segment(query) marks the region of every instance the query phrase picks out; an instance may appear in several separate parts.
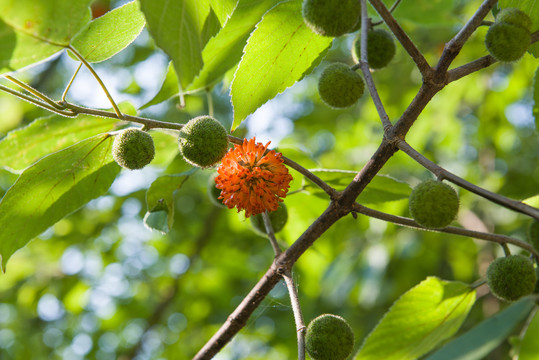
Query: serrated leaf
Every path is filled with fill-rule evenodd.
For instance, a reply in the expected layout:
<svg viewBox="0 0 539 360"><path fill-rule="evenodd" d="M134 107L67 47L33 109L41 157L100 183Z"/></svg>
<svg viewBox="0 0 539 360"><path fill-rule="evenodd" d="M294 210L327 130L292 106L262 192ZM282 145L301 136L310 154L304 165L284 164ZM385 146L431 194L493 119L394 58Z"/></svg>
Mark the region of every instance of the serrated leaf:
<svg viewBox="0 0 539 360"><path fill-rule="evenodd" d="M519 9L530 16L532 23L531 31L532 33L539 30L539 5L536 0L499 0L499 6L501 9L511 7ZM532 44L528 50L531 54L537 58L539 57L539 43L535 42L537 43Z"/></svg>
<svg viewBox="0 0 539 360"><path fill-rule="evenodd" d="M526 204L534 207L539 208L539 195L535 195L535 196L528 198L522 201L522 202Z"/></svg>
<svg viewBox="0 0 539 360"><path fill-rule="evenodd" d="M156 105L163 102L168 100L173 97L178 95L180 90L179 88L178 79L172 63L171 61L168 66L166 75L162 85L160 89L156 95L149 101L147 103L140 107L141 110L151 106Z"/></svg>
<svg viewBox="0 0 539 360"><path fill-rule="evenodd" d="M203 62L201 54L207 40L203 35L206 21L210 12L209 0L178 0L174 1L162 0L141 0L141 9L145 16L149 31L156 43L172 60L182 89L186 89L203 66Z"/></svg>
<svg viewBox="0 0 539 360"><path fill-rule="evenodd" d="M165 233L172 227L174 219L174 192L179 189L185 182L197 169L194 168L186 172L173 175L164 175L157 178L150 186L146 193L147 212L144 221L145 225L150 229L156 230ZM166 222L165 220L166 213Z"/></svg>
<svg viewBox="0 0 539 360"><path fill-rule="evenodd" d="M106 60L122 50L132 43L144 28L145 22L144 15L140 12L138 1L133 1L111 11L87 24L85 28L73 39L71 43L83 56L88 62L98 62Z"/></svg>
<svg viewBox="0 0 539 360"><path fill-rule="evenodd" d="M225 24L228 19L234 10L239 0L210 0L210 4L221 24Z"/></svg>
<svg viewBox="0 0 539 360"><path fill-rule="evenodd" d="M93 0L72 0L68 1L62 0L3 0L0 4L0 16L4 22L17 31L53 45L64 46L69 45L71 39L90 21L91 17L89 6Z"/></svg>
<svg viewBox="0 0 539 360"><path fill-rule="evenodd" d="M266 13L251 35L244 50L244 55L236 72L231 88L231 94L234 110L233 131L250 114L266 102L271 99L303 77L306 72L313 67L313 63L320 60L319 55L331 46L332 38L318 35L313 32L305 25L302 15L302 0L293 0L279 4Z"/></svg>
<svg viewBox="0 0 539 360"><path fill-rule="evenodd" d="M0 151L3 155L0 161L0 166L4 166L16 170L21 170L32 164L40 158L46 155L72 145L82 140L101 133L113 130L116 126L117 120L84 115L76 118L67 118L56 115L52 115L46 117L37 119L27 126L13 131L0 141Z"/></svg>
<svg viewBox="0 0 539 360"><path fill-rule="evenodd" d="M534 102L532 112L533 116L535 120L536 130L539 131L539 67L538 67L535 74L533 84L533 100Z"/></svg>
<svg viewBox="0 0 539 360"><path fill-rule="evenodd" d="M111 151L113 139L106 134L93 137L45 157L25 170L14 184L8 191L0 202L0 254L2 258L2 266L4 270L8 260L14 252L25 246L28 242L61 219L90 201L105 193L109 188L119 172L121 168L113 161Z"/></svg>
<svg viewBox="0 0 539 360"><path fill-rule="evenodd" d="M520 345L519 360L539 360L539 311L536 311L528 327Z"/></svg>
<svg viewBox="0 0 539 360"><path fill-rule="evenodd" d="M219 79L230 69L236 65L241 59L245 45L250 34L265 13L279 2L279 0L239 0L237 5L233 13L224 26L216 36L209 40L202 53L204 65L202 69L189 88L191 92L211 86Z"/></svg>
<svg viewBox="0 0 539 360"><path fill-rule="evenodd" d="M534 307L534 297L526 297L512 304L504 310L489 318L462 335L445 345L425 360L472 360L483 359L503 341L510 335L519 323L523 321ZM538 341L535 336L533 341ZM521 356L520 360L524 360Z"/></svg>
<svg viewBox="0 0 539 360"><path fill-rule="evenodd" d="M444 340L453 335L461 325L475 301L475 291L468 285L462 283L446 281L433 277L428 278L404 294L393 305L373 331L368 336L356 358L358 360L377 360L381 359L388 360L415 360L431 350Z"/></svg>
<svg viewBox="0 0 539 360"><path fill-rule="evenodd" d="M376 204L404 199L409 197L411 190L410 186L406 183L400 181L386 175L376 175L373 179L360 195L357 201L362 204ZM310 169L314 173L331 186L338 189L342 189L348 185L358 173L354 171L322 169ZM319 189L318 187L309 181L305 184L303 188L315 195L323 198L327 198L327 194Z"/></svg>

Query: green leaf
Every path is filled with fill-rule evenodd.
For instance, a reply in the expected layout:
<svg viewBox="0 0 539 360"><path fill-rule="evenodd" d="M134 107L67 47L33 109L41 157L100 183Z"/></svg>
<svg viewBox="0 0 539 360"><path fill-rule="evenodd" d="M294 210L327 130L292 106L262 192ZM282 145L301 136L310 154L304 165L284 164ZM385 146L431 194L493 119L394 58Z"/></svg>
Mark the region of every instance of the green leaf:
<svg viewBox="0 0 539 360"><path fill-rule="evenodd" d="M170 61L165 78L161 87L157 94L149 101L147 103L140 107L141 110L146 108L163 102L168 100L173 97L178 95L180 90L179 88L178 79L172 63Z"/></svg>
<svg viewBox="0 0 539 360"><path fill-rule="evenodd" d="M90 201L104 194L109 188L119 172L121 168L113 161L111 151L113 139L107 134L96 136L78 143L63 150L45 157L25 170L14 184L8 191L0 202L0 254L2 258L2 265L4 269L8 260L15 251L23 247L32 239L64 217Z"/></svg>
<svg viewBox="0 0 539 360"><path fill-rule="evenodd" d="M133 1L115 9L92 21L73 39L71 43L83 56L88 62L98 62L106 60L122 50L132 43L144 28L145 20L143 15L139 9L138 1Z"/></svg>
<svg viewBox="0 0 539 360"><path fill-rule="evenodd" d="M157 45L166 52L172 60L182 89L187 87L203 66L203 62L201 53L207 40L204 35L205 23L210 11L209 0L178 0L174 1L162 0L141 0L141 8L146 18L148 28Z"/></svg>
<svg viewBox="0 0 539 360"><path fill-rule="evenodd" d="M209 40L202 53L204 66L189 88L190 91L202 89L213 85L219 79L230 69L236 65L241 59L245 45L250 34L265 13L279 2L279 0L239 0L238 4L231 16L218 34L213 38Z"/></svg>
<svg viewBox="0 0 539 360"><path fill-rule="evenodd" d="M518 359L521 360L539 360L539 311L537 311L533 317L529 325L520 345L520 351Z"/></svg>
<svg viewBox="0 0 539 360"><path fill-rule="evenodd" d="M262 20L251 35L244 50L244 55L236 72L231 88L231 94L234 110L233 131L249 114L303 77L313 66L320 59L319 55L325 51L331 46L332 38L318 35L313 32L305 25L302 15L302 0L293 0L281 3L265 14Z"/></svg>
<svg viewBox="0 0 539 360"><path fill-rule="evenodd" d="M401 360L416 359L436 347L439 343L453 335L461 325L475 301L475 291L468 285L457 282L444 281L434 277L429 277L399 298L376 327L369 335L356 358L357 360L378 359L388 360L395 359Z"/></svg>
<svg viewBox="0 0 539 360"><path fill-rule="evenodd" d="M536 130L539 131L539 67L538 67L535 73L533 84L533 99L534 103L532 111L533 116L535 120Z"/></svg>
<svg viewBox="0 0 539 360"><path fill-rule="evenodd" d="M234 10L239 0L210 0L210 4L221 24L224 24L228 19Z"/></svg>
<svg viewBox="0 0 539 360"><path fill-rule="evenodd" d="M89 7L93 0L72 0L68 1L62 0L4 0L0 2L0 16L4 22L11 26L14 30L51 44L59 46L65 46L69 45L70 41L91 19L91 15Z"/></svg>
<svg viewBox="0 0 539 360"><path fill-rule="evenodd" d="M512 333L516 326L527 317L534 306L534 297L525 297L492 317L482 322L469 331L460 336L447 344L427 358L426 360L473 360L482 359L493 350ZM533 339L537 342L537 336Z"/></svg>
<svg viewBox="0 0 539 360"><path fill-rule="evenodd" d="M410 186L406 183L400 181L386 175L376 175L358 198L358 202L362 204L376 204L408 198L411 191ZM323 169L311 169L310 171L314 173L331 186L338 189L344 189L353 179L357 173L356 171ZM319 189L314 183L309 181L304 184L303 188L312 194L323 198L327 198L327 194Z"/></svg>
<svg viewBox="0 0 539 360"><path fill-rule="evenodd" d="M499 5L500 9L511 7L519 9L530 16L532 23L531 31L532 33L539 30L539 12L537 9L537 0L500 0ZM531 54L537 58L539 57L539 43L535 42L537 43L532 44L528 50Z"/></svg>
<svg viewBox="0 0 539 360"><path fill-rule="evenodd" d="M534 207L539 208L539 195L536 195L521 201L526 204Z"/></svg>
<svg viewBox="0 0 539 360"><path fill-rule="evenodd" d="M433 26L439 26L460 24L460 19L456 15L454 9L455 5L453 1L441 0L416 0L412 2L401 2L393 13L396 19L400 21L409 21L417 24ZM389 9L394 4L394 0L384 0L384 2ZM378 15L374 10L373 14ZM421 12L417 10L421 8ZM429 14L429 16L425 16L425 14Z"/></svg>
<svg viewBox="0 0 539 360"><path fill-rule="evenodd" d="M146 194L147 212L144 221L145 225L150 229L157 230L163 233L167 233L172 226L174 221L174 192L179 189L192 174L199 169L193 168L186 172L174 175L165 175L157 178L151 185ZM165 220L166 213L166 222Z"/></svg>
<svg viewBox="0 0 539 360"><path fill-rule="evenodd" d="M52 115L47 117L37 119L27 126L13 131L0 141L0 151L3 155L0 162L0 166L4 166L16 170L21 170L32 164L41 157L72 145L82 140L98 134L113 130L117 124L117 120L90 116L80 116L77 118L67 118L56 115Z"/></svg>

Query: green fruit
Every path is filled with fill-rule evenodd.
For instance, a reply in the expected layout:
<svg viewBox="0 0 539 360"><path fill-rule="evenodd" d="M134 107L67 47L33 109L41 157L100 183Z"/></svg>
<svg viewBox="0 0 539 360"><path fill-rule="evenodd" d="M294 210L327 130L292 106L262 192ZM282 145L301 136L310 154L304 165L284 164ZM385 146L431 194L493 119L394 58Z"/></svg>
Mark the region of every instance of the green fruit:
<svg viewBox="0 0 539 360"><path fill-rule="evenodd" d="M513 255L496 259L491 263L487 269L487 283L490 290L495 296L502 300L513 301L530 294L534 291L537 280L537 276L532 261L527 257L520 255Z"/></svg>
<svg viewBox="0 0 539 360"><path fill-rule="evenodd" d="M214 205L219 207L226 208L226 207L219 198L221 194L221 189L216 188L215 177L219 175L217 174L219 173L214 173L213 175L209 177L207 187L207 193L210 200Z"/></svg>
<svg viewBox="0 0 539 360"><path fill-rule="evenodd" d="M181 130L179 136L179 149L185 160L191 164L203 168L207 168L215 165L219 163L228 150L228 139L226 130L222 124L211 116L200 116L190 120Z"/></svg>
<svg viewBox="0 0 539 360"><path fill-rule="evenodd" d="M269 216L272 226L274 232L276 233L282 230L287 222L288 218L288 212L285 204L281 202L278 207L276 211L269 212ZM251 223L254 230L258 233L264 235L267 233L265 227L262 214L258 214L251 217Z"/></svg>
<svg viewBox="0 0 539 360"><path fill-rule="evenodd" d="M451 186L436 180L426 180L415 187L412 192L409 198L409 208L411 215L416 222L421 225L428 228L442 228L448 226L455 218L457 214L459 206L459 199L457 194Z"/></svg>
<svg viewBox="0 0 539 360"><path fill-rule="evenodd" d="M337 108L345 108L351 106L363 95L364 89L364 82L361 76L354 71L347 65L343 63L333 63L324 69L319 79L318 88L321 99L328 105Z"/></svg>
<svg viewBox="0 0 539 360"><path fill-rule="evenodd" d="M531 19L527 14L516 8L505 8L498 13L496 17L496 22L501 23L506 23L525 28L529 32L531 31L532 23Z"/></svg>
<svg viewBox="0 0 539 360"><path fill-rule="evenodd" d="M323 36L337 37L353 31L360 19L361 11L361 7L360 0L304 0L302 10L304 20L307 25L316 33Z"/></svg>
<svg viewBox="0 0 539 360"><path fill-rule="evenodd" d="M499 61L504 62L509 62L518 60L524 55L530 44L531 38L530 32L526 28L508 23L496 22L490 26L485 38L485 42L487 49L491 55Z"/></svg>
<svg viewBox="0 0 539 360"><path fill-rule="evenodd" d="M306 349L308 353L313 360L344 360L348 358L352 351L354 346L354 335L352 330L346 320L339 316L330 314L323 314L312 320L308 326L306 334Z"/></svg>
<svg viewBox="0 0 539 360"><path fill-rule="evenodd" d="M155 155L155 150L153 140L150 134L137 128L128 128L115 136L113 144L112 153L114 160L122 167L130 170L141 169L150 163L153 159Z"/></svg>
<svg viewBox="0 0 539 360"><path fill-rule="evenodd" d="M533 220L530 224L528 230L528 241L538 252L539 250L539 221L537 220Z"/></svg>
<svg viewBox="0 0 539 360"><path fill-rule="evenodd" d="M393 58L396 51L396 47L392 35L384 30L380 29L378 30L369 30L367 37L367 51L369 67L373 69L379 69L385 67ZM361 57L361 34L359 34L354 44L354 54L359 60Z"/></svg>

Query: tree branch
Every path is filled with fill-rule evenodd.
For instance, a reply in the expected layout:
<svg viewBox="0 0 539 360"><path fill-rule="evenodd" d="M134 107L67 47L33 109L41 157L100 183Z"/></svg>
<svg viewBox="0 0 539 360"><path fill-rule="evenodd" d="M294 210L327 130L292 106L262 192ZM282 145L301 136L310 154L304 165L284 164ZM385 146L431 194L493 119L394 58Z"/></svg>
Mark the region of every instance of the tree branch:
<svg viewBox="0 0 539 360"><path fill-rule="evenodd" d="M277 241L269 215L268 211L267 210L261 214L263 219L264 225L266 230L266 234L274 251L274 253L276 257L281 254L282 251Z"/></svg>
<svg viewBox="0 0 539 360"><path fill-rule="evenodd" d="M282 275L286 283L290 298L295 320L297 334L298 352L298 360L305 360L305 340L306 328L302 314L298 293L290 271L288 271Z"/></svg>
<svg viewBox="0 0 539 360"><path fill-rule="evenodd" d="M510 199L498 194L491 192L469 182L448 171L431 161L411 147L406 141L402 140L397 143L398 148L408 155L417 162L433 173L441 180L445 179L480 196L485 198L492 202L517 212L525 214L539 220L539 210L522 202Z"/></svg>
<svg viewBox="0 0 539 360"><path fill-rule="evenodd" d="M404 31L397 22L391 13L381 0L369 0L369 1L383 19L415 63L420 72L424 78L432 78L433 70L423 55Z"/></svg>

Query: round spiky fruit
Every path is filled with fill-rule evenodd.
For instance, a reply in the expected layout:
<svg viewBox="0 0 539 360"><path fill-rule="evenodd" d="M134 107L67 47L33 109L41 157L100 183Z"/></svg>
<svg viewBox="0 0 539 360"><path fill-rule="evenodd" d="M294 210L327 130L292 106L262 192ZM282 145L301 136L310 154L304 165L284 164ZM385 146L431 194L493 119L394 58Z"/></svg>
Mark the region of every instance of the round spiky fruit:
<svg viewBox="0 0 539 360"><path fill-rule="evenodd" d="M485 43L488 51L493 57L502 62L510 62L518 60L524 55L530 44L531 38L530 32L526 28L509 23L501 22L496 22L490 26L485 38Z"/></svg>
<svg viewBox="0 0 539 360"><path fill-rule="evenodd" d="M338 37L354 30L360 18L361 10L360 0L304 0L302 10L304 20L307 25L316 33L323 36Z"/></svg>
<svg viewBox="0 0 539 360"><path fill-rule="evenodd" d="M276 211L269 212L269 216L272 226L274 232L276 233L282 230L286 224L288 219L288 212L285 204L281 202L278 207ZM251 223L254 230L259 234L266 235L266 231L264 222L262 214L258 214L251 217Z"/></svg>
<svg viewBox="0 0 539 360"><path fill-rule="evenodd" d="M308 353L313 360L344 360L348 358L354 347L354 335L352 330L346 320L339 316L330 314L323 314L314 319L309 323L306 334L306 349Z"/></svg>
<svg viewBox="0 0 539 360"><path fill-rule="evenodd" d="M528 230L528 240L531 245L537 250L539 251L539 221L537 220L533 220L530 224Z"/></svg>
<svg viewBox="0 0 539 360"><path fill-rule="evenodd" d="M148 133L137 128L128 128L115 136L113 144L112 153L114 160L122 167L130 170L141 169L150 163L153 159L155 155L155 149L152 137Z"/></svg>
<svg viewBox="0 0 539 360"><path fill-rule="evenodd" d="M221 190L216 187L215 179L218 175L218 173L214 173L209 177L207 187L207 193L210 200L214 205L219 207L226 208L226 207L219 198L221 194Z"/></svg>
<svg viewBox="0 0 539 360"><path fill-rule="evenodd" d="M379 69L385 67L393 58L396 51L396 47L392 35L388 32L382 29L370 30L367 36L367 57L369 65L372 69ZM354 45L354 54L357 59L361 59L361 34L359 34L356 39Z"/></svg>
<svg viewBox="0 0 539 360"><path fill-rule="evenodd" d="M364 82L361 76L344 63L334 63L327 66L323 71L319 79L318 88L321 99L328 105L337 108L345 108L353 105L364 93Z"/></svg>
<svg viewBox="0 0 539 360"><path fill-rule="evenodd" d="M530 18L527 14L516 8L505 8L498 13L496 17L496 22L503 23L508 23L513 25L522 27L531 32L532 23Z"/></svg>
<svg viewBox="0 0 539 360"><path fill-rule="evenodd" d="M487 284L493 294L500 299L508 301L514 301L533 292L535 288L537 280L537 276L532 261L527 257L520 255L510 255L510 256L499 258L493 261L487 268Z"/></svg>
<svg viewBox="0 0 539 360"><path fill-rule="evenodd" d="M434 180L426 180L415 187L412 192L409 198L409 208L411 215L418 224L428 228L443 228L450 224L455 218L457 214L459 206L459 199L457 194L452 187L440 181Z"/></svg>
<svg viewBox="0 0 539 360"><path fill-rule="evenodd" d="M190 120L181 130L179 136L179 149L185 160L191 164L203 168L207 168L215 165L219 163L228 150L228 139L226 130L222 124L214 118L210 116L200 116Z"/></svg>

